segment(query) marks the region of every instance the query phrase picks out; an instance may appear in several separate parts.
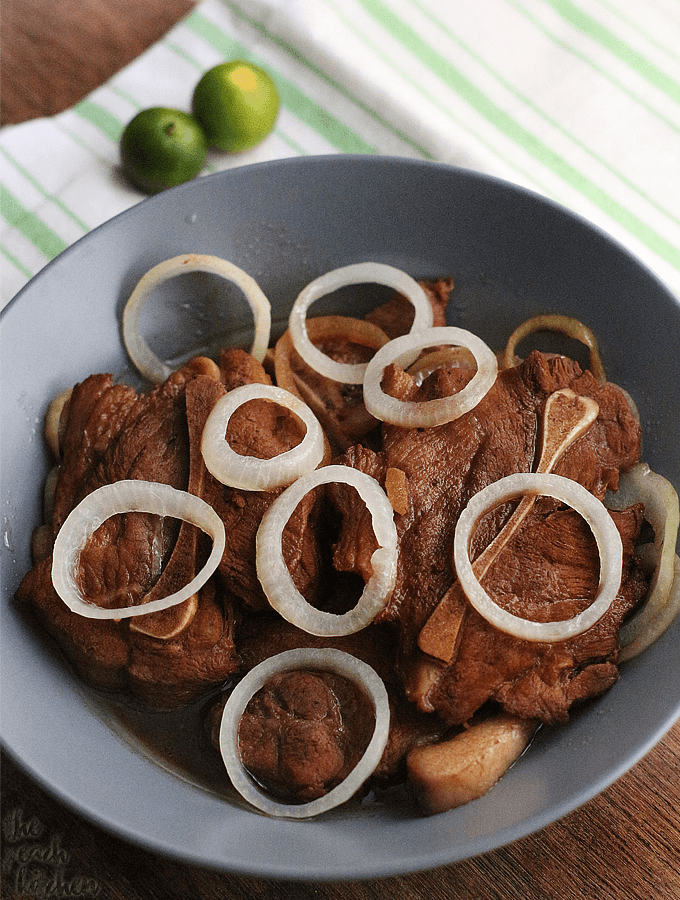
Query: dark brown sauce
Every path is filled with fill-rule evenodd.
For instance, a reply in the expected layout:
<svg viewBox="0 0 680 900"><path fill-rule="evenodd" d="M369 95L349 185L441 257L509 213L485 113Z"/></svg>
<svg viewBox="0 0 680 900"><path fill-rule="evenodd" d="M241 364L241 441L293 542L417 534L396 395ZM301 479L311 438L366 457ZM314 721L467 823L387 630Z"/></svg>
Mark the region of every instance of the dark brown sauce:
<svg viewBox="0 0 680 900"><path fill-rule="evenodd" d="M219 752L212 746L206 724L210 710L219 699L221 691L217 690L199 701L177 710L159 711L136 705L127 698L97 694L95 711L117 735L135 750L149 757L151 761L181 778L203 789L231 800L238 800L238 795L231 786Z"/></svg>
<svg viewBox="0 0 680 900"><path fill-rule="evenodd" d="M173 775L234 805L253 810L231 785L219 751L211 744L208 724L211 710L224 694L224 689L217 689L196 702L178 710L158 711L137 704L128 697L106 694L87 687L89 704L94 714L104 721L114 734L131 748ZM363 790L329 815L365 815L383 808L400 818L418 814L414 800L406 784L399 783L385 787L374 786L367 792Z"/></svg>

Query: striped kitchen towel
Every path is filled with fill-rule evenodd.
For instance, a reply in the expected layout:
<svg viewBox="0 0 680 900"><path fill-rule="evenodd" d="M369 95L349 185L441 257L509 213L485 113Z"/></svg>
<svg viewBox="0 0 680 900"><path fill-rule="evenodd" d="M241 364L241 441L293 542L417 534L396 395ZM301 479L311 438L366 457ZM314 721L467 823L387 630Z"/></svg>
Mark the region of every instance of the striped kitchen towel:
<svg viewBox="0 0 680 900"><path fill-rule="evenodd" d="M117 142L127 121L142 108L159 104L189 109L193 87L204 70L225 59L242 57L265 66L277 81L284 104L274 133L255 150L234 156L211 152L206 173L266 159L307 154L342 153L390 154L441 161L494 174L533 189L577 211L622 242L680 295L680 3L673 0L418 0L203 0L194 11L141 57L70 110L53 117L0 130L2 305L53 256L92 228L143 198L119 176Z"/></svg>

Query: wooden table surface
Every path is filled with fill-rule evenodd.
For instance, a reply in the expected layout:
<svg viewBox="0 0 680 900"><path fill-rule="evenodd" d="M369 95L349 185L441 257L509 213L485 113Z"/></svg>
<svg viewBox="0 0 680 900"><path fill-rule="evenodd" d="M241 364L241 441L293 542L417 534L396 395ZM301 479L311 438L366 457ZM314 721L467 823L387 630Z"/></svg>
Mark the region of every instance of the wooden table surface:
<svg viewBox="0 0 680 900"><path fill-rule="evenodd" d="M128 844L87 821L45 791L4 755L2 761L3 870L1 900L18 900L40 896L96 896L113 900L176 900L199 897L203 900L244 900L251 897L326 900L423 900L436 897L457 900L651 900L680 899L680 722L650 754L608 790L562 820L507 847L455 865L398 878L352 883L292 883L232 876L176 862ZM61 111L77 101L152 44L194 5L190 0L2 0L2 123L6 125ZM50 845L60 864L42 870L60 878L51 884L19 877L21 852Z"/></svg>

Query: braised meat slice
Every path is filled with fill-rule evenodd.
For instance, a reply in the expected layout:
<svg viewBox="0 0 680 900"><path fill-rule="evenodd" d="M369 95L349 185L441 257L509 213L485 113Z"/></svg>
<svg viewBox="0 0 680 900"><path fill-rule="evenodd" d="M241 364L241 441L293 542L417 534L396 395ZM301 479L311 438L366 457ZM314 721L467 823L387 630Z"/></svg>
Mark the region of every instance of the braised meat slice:
<svg viewBox="0 0 680 900"><path fill-rule="evenodd" d="M233 644L233 599L221 588L210 587L173 610L118 621L88 619L70 611L54 591L51 575L52 558L49 554L22 581L16 597L30 603L82 678L97 687L114 690L129 690L158 707L171 707L183 704L233 672L239 663ZM93 376L75 387L65 413L68 417L62 445L63 455L56 491L52 527L54 537L70 512L84 496L103 484L127 478L167 483L180 489L194 488L201 475L196 463L197 446L191 453L185 403L186 388L201 367L190 364L144 395L114 383L110 375ZM195 527L140 513L111 516L95 533L81 553L80 586L91 601L110 607L133 605L154 597L154 591L166 594L191 581L209 549Z"/></svg>
<svg viewBox="0 0 680 900"><path fill-rule="evenodd" d="M474 494L508 474L532 471L542 410L549 394L565 387L599 402L599 416L587 432L566 451L554 471L580 482L601 499L608 488L617 489L619 471L626 470L640 460L640 429L622 391L612 384L598 385L588 371L583 374L577 364L563 358L548 358L536 351L520 366L500 372L494 386L473 410L453 422L438 427L409 429L385 425L381 451L375 452L359 446L350 449L338 461L370 473L384 485L388 469L402 471L408 498L407 512L394 515L399 537L399 566L396 587L383 617L398 622L406 645L413 643L435 606L453 582L452 559L453 534L458 517ZM366 580L370 574L368 550L362 544L372 540L366 535L370 519L361 500L352 489L336 485L330 493L341 508L346 525L340 537L333 561L339 569L359 570ZM384 382L400 387L393 395L419 400L448 396L465 386L472 374L469 369L453 367L434 371L419 388L405 372L391 378L388 368ZM477 542L486 547L512 511L509 503L495 515L486 517L477 532Z"/></svg>
<svg viewBox="0 0 680 900"><path fill-rule="evenodd" d="M185 487L188 476L188 440L184 410L185 373L180 370L159 387L141 395L129 387L114 383L111 375L93 375L74 387L67 412L68 418L63 440L63 458L55 499L53 529L56 534L69 512L88 494L101 485L126 478L135 478L159 481L181 488Z"/></svg>
<svg viewBox="0 0 680 900"><path fill-rule="evenodd" d="M52 558L51 554L35 565L22 580L16 594L17 600L30 605L42 625L55 641L82 680L102 690L122 691L127 688L126 670L129 653L127 634L127 626L113 620L98 620L82 617L72 612L63 602L54 589L51 576Z"/></svg>
<svg viewBox="0 0 680 900"><path fill-rule="evenodd" d="M244 765L259 782L286 801L305 802L321 797L346 778L359 761L370 741L374 725L374 713L371 702L357 686L345 679L329 672L297 671L273 676L250 701L240 721L238 733L240 753Z"/></svg>
<svg viewBox="0 0 680 900"><path fill-rule="evenodd" d="M237 627L237 642L244 671L248 671L269 657L294 649L303 648L332 648L351 654L371 666L386 683L398 683L395 673L395 658L396 646L393 626L385 624L370 626L354 634L329 638L310 634L286 621L271 611L246 618Z"/></svg>
<svg viewBox="0 0 680 900"><path fill-rule="evenodd" d="M372 736L375 718L371 702L359 688L345 679L326 672L299 671L273 677L249 703L239 725L239 745L244 765L259 782L286 800L307 801L322 796L343 780L358 763ZM380 761L369 782L383 786L405 780L407 755L414 747L437 741L447 728L439 717L421 713L392 686L388 690L390 709L390 731L388 741Z"/></svg>
<svg viewBox="0 0 680 900"><path fill-rule="evenodd" d="M382 618L396 623L400 634L400 668L407 683L418 653L416 639L435 607L456 580L452 562L453 535L459 515L471 497L492 482L512 473L532 471L542 410L549 394L564 387L597 400L600 414L588 431L566 451L554 471L578 481L600 498L618 485L618 473L639 461L640 430L622 391L612 384L599 385L589 372L582 373L577 364L560 357L550 359L535 351L523 364L500 373L493 388L476 408L452 423L432 428L407 429L384 426L382 449L376 453L360 447L351 448L340 461L367 472L385 484L389 470L399 470L406 487L406 511L395 513L399 544L399 560L396 587ZM370 557L375 540L364 505L351 489L336 485L329 493L343 513L344 526L333 557L338 569L359 572L366 581L370 574ZM383 388L402 398L421 400L450 395L466 384L473 372L452 367L435 371L420 386L395 366L385 372ZM479 523L471 554L478 554L494 538L512 511L513 504L506 504ZM631 574L632 586L620 614L607 620L614 637L625 613L639 597L639 574ZM448 706L431 698L434 705L450 723L465 722L477 707L468 703L462 717ZM591 663L616 663L612 653L573 663L580 669ZM524 714L540 718L543 702L537 694ZM476 668L469 668L459 676L468 685L481 679ZM580 684L586 684L594 669L580 677ZM564 575L553 571L557 584ZM504 555L506 569L513 557ZM546 674L544 692L552 678ZM631 548L625 565L631 567ZM560 527L566 528L567 516Z"/></svg>
<svg viewBox="0 0 680 900"><path fill-rule="evenodd" d="M94 375L74 387L68 409L68 420L63 439L63 458L55 493L52 532L54 538L71 510L86 496L100 486L125 478L158 481L184 490L188 477L189 448L184 407L185 374L179 372L160 387L139 396L132 388L114 384L111 375ZM136 513L111 518L100 527L83 552L81 582L86 594L101 605L113 607L137 602L158 576L163 561L177 536L177 523L145 514Z"/></svg>
<svg viewBox="0 0 680 900"><path fill-rule="evenodd" d="M634 544L641 527L643 511L639 505L612 515L623 540L624 570L619 595L603 618L581 636L547 644L520 640L496 630L468 605L461 627L456 654L428 695L428 702L450 723L465 723L486 700L496 700L510 713L551 723L567 721L570 706L604 691L617 681L618 632L625 618L645 596L648 586L634 556ZM484 580L485 589L503 607L516 615L536 621L552 621L571 618L595 600L599 578L598 550L586 523L574 511L562 509L550 500L540 500L535 511L497 559Z"/></svg>
<svg viewBox="0 0 680 900"><path fill-rule="evenodd" d="M228 591L240 599L246 607L255 610L269 609L268 603L257 576L255 558L255 538L262 516L283 488L270 491L249 491L224 485L203 468L203 480L199 495L215 509L225 525L227 542L219 568L219 573ZM252 400L234 412L227 429L227 438L235 452L260 458L270 458L293 447L302 439L303 431L296 418L280 407L265 400ZM284 555L298 590L311 598L320 588L319 580L320 566L317 541L312 524L318 512L319 498L311 494L304 498L284 530L282 543ZM188 421L191 430L200 436L211 410L226 391L224 384L199 376L187 388L186 396ZM240 360L240 350L233 357Z"/></svg>
<svg viewBox="0 0 680 900"><path fill-rule="evenodd" d="M367 321L380 327L391 339L406 333L411 329L415 313L412 304L402 294L396 294L388 302L378 307L366 316ZM433 326L446 326L446 309L449 303L450 295L454 288L454 283L451 277L432 280L419 281L430 302L433 312Z"/></svg>
<svg viewBox="0 0 680 900"><path fill-rule="evenodd" d="M235 647L234 632L238 609L237 602L212 579L199 593L196 611L188 625L170 639L155 640L130 628L129 641L130 651L127 663L127 678L135 695L153 708L176 708L191 702L199 697L208 689L222 683L240 668L240 660Z"/></svg>
<svg viewBox="0 0 680 900"><path fill-rule="evenodd" d="M390 705L390 734L386 748L371 780L384 785L405 780L406 755L414 747L439 740L449 727L439 715L422 712L406 699L401 685L395 675L396 644L394 628L391 624L373 625L355 634L329 639L308 634L270 612L246 619L237 629L237 641L245 672L264 660L282 652L303 647L340 649L371 665L386 684ZM275 769L273 750L280 739L280 714L267 711L263 715L271 720L266 723L252 721L248 727L249 741L268 739L268 746L262 748L258 764L250 762L254 773L257 765L263 781L274 781L273 773L266 774L265 764ZM309 773L303 777L303 767L299 768L297 777L311 784L317 784L319 765L314 761L318 734L313 730L308 734L310 755ZM208 726L214 747L219 748L219 725L226 698L222 698L211 710ZM346 739L361 740L361 732L366 723L361 720L355 733L354 719L345 712ZM311 684L308 696L314 696ZM298 683L305 686L306 681L302 679ZM337 747L331 753L337 756ZM348 773L344 768L342 778Z"/></svg>

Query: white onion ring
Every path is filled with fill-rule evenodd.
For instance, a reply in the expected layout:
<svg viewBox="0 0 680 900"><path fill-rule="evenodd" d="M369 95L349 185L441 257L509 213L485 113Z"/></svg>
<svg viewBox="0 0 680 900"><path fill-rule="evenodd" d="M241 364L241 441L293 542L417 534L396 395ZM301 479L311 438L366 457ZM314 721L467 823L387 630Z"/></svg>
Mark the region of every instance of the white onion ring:
<svg viewBox="0 0 680 900"><path fill-rule="evenodd" d="M256 564L258 577L270 604L285 619L310 634L327 637L352 634L366 627L385 606L394 588L397 564L397 536L393 510L385 493L376 480L363 472L344 465L329 465L303 476L287 488L271 505L264 514L256 536ZM356 606L345 614L337 615L319 610L310 605L296 588L283 556L282 547L282 533L290 517L301 500L308 492L319 485L332 482L347 483L356 489L371 513L374 533L380 546L373 554L371 560L373 571Z"/></svg>
<svg viewBox="0 0 680 900"><path fill-rule="evenodd" d="M334 648L319 649L297 649L284 652L267 659L251 670L233 690L224 709L219 734L220 750L229 776L235 789L252 805L269 815L297 819L318 815L337 806L351 798L372 773L380 761L388 739L390 714L388 696L382 680L370 666L355 657ZM361 759L346 779L322 797L302 804L288 804L275 801L256 784L242 763L238 743L238 725L249 701L275 674L302 669L330 671L350 680L369 694L375 707L375 725L373 735Z"/></svg>
<svg viewBox="0 0 680 900"><path fill-rule="evenodd" d="M622 626L619 635L620 651L619 662L632 658L648 647L670 624L677 614L680 601L680 584L677 571L678 563L675 551L680 521L678 493L665 478L649 469L648 465L641 463L620 476L618 492L606 495L605 501L608 507L614 509L624 509L637 502L643 502L645 509L645 517L654 530L654 542L651 548L653 570L648 594L644 606L628 621Z"/></svg>
<svg viewBox="0 0 680 900"><path fill-rule="evenodd" d="M65 424L62 420L65 409L70 400L74 388L69 387L57 394L50 403L45 419L44 428L44 434L46 441L52 452L56 460L60 460L62 455L61 441L60 438L63 432Z"/></svg>
<svg viewBox="0 0 680 900"><path fill-rule="evenodd" d="M405 371L420 385L431 373L444 366L449 366L457 368L476 368L476 360L469 350L463 347L450 347L434 350L419 358Z"/></svg>
<svg viewBox="0 0 680 900"><path fill-rule="evenodd" d="M214 510L200 498L165 484L134 480L122 480L99 488L88 495L71 511L59 531L54 546L52 569L52 578L55 589L69 609L85 617L99 619L120 619L155 612L181 603L199 591L218 567L225 547L225 530L222 521ZM205 565L189 584L169 596L136 606L117 608L103 608L85 600L77 585L76 573L82 548L104 521L117 513L140 512L177 518L195 525L211 536L213 541L212 551Z"/></svg>
<svg viewBox="0 0 680 900"><path fill-rule="evenodd" d="M324 457L325 448L323 431L317 419L309 408L300 398L281 388L262 384L247 384L233 389L218 400L207 419L202 435L201 450L206 467L211 474L223 484L250 491L267 491L290 483L300 476L316 469ZM304 438L298 445L270 459L239 455L233 450L226 439L227 426L232 414L242 405L253 399L264 399L286 408L303 421L306 431Z"/></svg>
<svg viewBox="0 0 680 900"><path fill-rule="evenodd" d="M364 262L335 269L319 277L306 286L297 297L289 317L290 337L299 356L312 368L320 374L332 380L349 384L362 384L366 363L348 364L332 360L311 343L306 330L305 321L309 306L316 300L344 286L354 284L375 283L391 287L405 295L415 308L415 318L411 329L412 333L430 327L433 321L432 307L422 287L412 278L403 271L388 265L372 262Z"/></svg>
<svg viewBox="0 0 680 900"><path fill-rule="evenodd" d="M618 662L622 663L635 657L645 650L662 635L680 614L680 559L677 554L672 557L672 565L671 580L667 594L663 596L663 603L659 605L659 611L655 616L643 617L646 606L623 626L619 634L619 642L621 647Z"/></svg>
<svg viewBox="0 0 680 900"><path fill-rule="evenodd" d="M514 367L518 361L515 355L515 348L526 336L538 331L547 331L560 332L571 338L583 343L589 350L591 372L600 384L604 384L607 380L597 343L597 339L590 328L575 318L560 314L539 314L527 320L518 326L509 338L501 359L501 365L503 369Z"/></svg>
<svg viewBox="0 0 680 900"><path fill-rule="evenodd" d="M618 594L622 575L622 543L618 530L603 504L580 484L568 478L552 474L516 473L494 482L473 496L459 517L454 536L454 561L458 578L467 597L475 609L495 627L520 639L538 642L553 642L565 640L587 631L604 615ZM600 583L596 599L587 609L568 620L540 623L518 617L499 607L481 586L474 573L469 556L469 544L474 527L483 515L500 504L527 494L553 497L569 505L583 517L593 532L600 555Z"/></svg>
<svg viewBox="0 0 680 900"><path fill-rule="evenodd" d="M253 278L234 264L215 256L194 254L183 254L157 264L141 278L127 302L123 314L123 337L129 356L141 374L153 383L162 383L173 371L153 353L140 334L139 325L142 309L155 289L163 283L181 274L199 271L218 275L235 284L241 289L253 312L255 331L251 353L259 362L263 360L268 346L271 327L271 314L270 303Z"/></svg>
<svg viewBox="0 0 680 900"><path fill-rule="evenodd" d="M390 424L411 428L438 426L454 420L475 407L495 383L498 367L496 355L480 338L468 331L452 326L443 326L431 328L399 337L391 341L377 352L367 365L363 386L365 407L374 417ZM477 363L477 371L469 383L460 391L452 396L421 402L399 400L384 393L381 386L383 371L391 362L402 366L410 364L414 351L440 344L447 344L465 347L473 354Z"/></svg>

